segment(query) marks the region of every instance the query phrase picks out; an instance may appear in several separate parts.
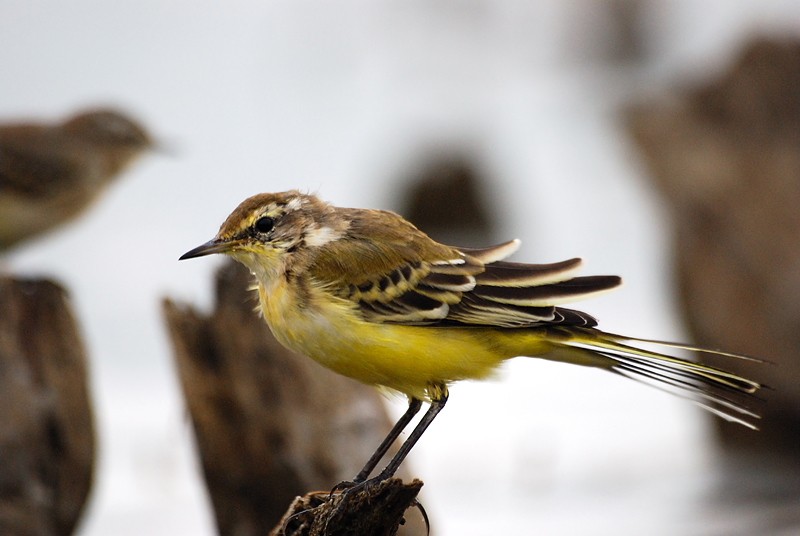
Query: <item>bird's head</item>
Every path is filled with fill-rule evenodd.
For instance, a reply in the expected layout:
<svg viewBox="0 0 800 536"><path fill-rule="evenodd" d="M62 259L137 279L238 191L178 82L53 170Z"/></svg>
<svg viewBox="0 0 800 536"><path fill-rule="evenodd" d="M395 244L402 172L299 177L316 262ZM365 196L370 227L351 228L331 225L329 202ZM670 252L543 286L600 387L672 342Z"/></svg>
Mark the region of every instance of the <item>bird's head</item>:
<svg viewBox="0 0 800 536"><path fill-rule="evenodd" d="M245 265L258 275L262 273L272 275L291 258L302 259L309 248L317 247L342 237L349 224L335 213L335 208L313 196L294 190L288 192L259 194L245 200L225 220L215 238L181 256L180 260L218 253L226 254Z"/></svg>
<svg viewBox="0 0 800 536"><path fill-rule="evenodd" d="M143 127L132 119L112 109L98 109L77 114L59 126L62 133L89 154L100 158L105 168L101 176L107 179L114 177L147 150L162 150L162 145L154 141Z"/></svg>
<svg viewBox="0 0 800 536"><path fill-rule="evenodd" d="M144 128L132 119L117 111L110 109L98 109L80 113L67 120L62 126L64 132L98 147L125 149L133 151L141 151L154 147L154 142Z"/></svg>

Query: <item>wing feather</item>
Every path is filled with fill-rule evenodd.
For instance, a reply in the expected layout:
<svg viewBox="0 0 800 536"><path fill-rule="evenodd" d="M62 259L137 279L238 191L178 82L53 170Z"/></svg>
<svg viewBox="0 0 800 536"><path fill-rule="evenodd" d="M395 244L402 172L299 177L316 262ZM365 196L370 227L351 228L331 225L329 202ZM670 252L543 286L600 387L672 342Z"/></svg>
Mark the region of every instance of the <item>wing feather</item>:
<svg viewBox="0 0 800 536"><path fill-rule="evenodd" d="M476 280L480 285L511 287L538 285L568 280L581 266L582 260L578 258L551 264L532 264L512 263L500 261L485 265L485 272L476 275Z"/></svg>
<svg viewBox="0 0 800 536"><path fill-rule="evenodd" d="M546 324L574 325L588 327L597 326L596 320L586 313L555 306L559 304L588 298L615 288L621 283L617 276L576 277L565 281L548 282L558 270L541 270L535 265L532 273L516 267L502 270L526 286L512 286L507 282L485 285L480 275L447 274L430 271L433 267L423 264L414 266L406 265L379 279L375 278L352 289L348 298L356 302L367 320L374 322L416 325L465 326L490 326L510 328L531 327ZM556 263L565 269L574 262ZM540 279L529 274L547 274ZM519 278L516 272L523 273Z"/></svg>
<svg viewBox="0 0 800 536"><path fill-rule="evenodd" d="M443 274L431 272L423 279L423 283L434 288L453 291L465 292L474 289L476 285L475 277L470 275L457 275Z"/></svg>
<svg viewBox="0 0 800 536"><path fill-rule="evenodd" d="M519 249L521 242L518 238L505 243L493 246L482 248L458 248L461 252L472 257L480 262L484 264L489 264L506 258L514 253Z"/></svg>
<svg viewBox="0 0 800 536"><path fill-rule="evenodd" d="M339 296L352 302L367 321L410 325L524 327L558 324L592 327L597 323L592 317L580 312L555 306L587 298L617 287L621 280L615 276L573 277L582 260L573 259L551 264L528 264L507 262L502 260L517 250L521 242L514 240L488 248L456 248L439 244L395 214L382 211L352 211L348 209L334 209L348 211L346 218L350 223L342 238L315 248L315 256L305 268L317 283L332 288Z"/></svg>
<svg viewBox="0 0 800 536"><path fill-rule="evenodd" d="M462 299L463 293L459 291L455 291L438 288L425 284L421 284L414 288L414 292L443 303L452 304L458 304Z"/></svg>
<svg viewBox="0 0 800 536"><path fill-rule="evenodd" d="M472 292L463 296L462 300L456 305L451 307L448 317L449 324L455 323L465 325L475 325L505 327L511 328L529 326L551 322L556 319L556 308L552 306L536 307L526 307L514 305L502 304L483 299Z"/></svg>
<svg viewBox="0 0 800 536"><path fill-rule="evenodd" d="M576 301L589 298L616 288L621 284L621 279L617 276L590 276L588 277L578 277L555 283L541 285L513 287L507 286L492 286L484 285L476 286L473 291L476 295L498 303L526 306L535 306L554 305Z"/></svg>
<svg viewBox="0 0 800 536"><path fill-rule="evenodd" d="M0 186L21 196L51 197L63 191L75 187L75 182L86 170L82 169L77 159L64 156L59 138L41 127L23 126L0 127L0 138L4 142L0 149Z"/></svg>

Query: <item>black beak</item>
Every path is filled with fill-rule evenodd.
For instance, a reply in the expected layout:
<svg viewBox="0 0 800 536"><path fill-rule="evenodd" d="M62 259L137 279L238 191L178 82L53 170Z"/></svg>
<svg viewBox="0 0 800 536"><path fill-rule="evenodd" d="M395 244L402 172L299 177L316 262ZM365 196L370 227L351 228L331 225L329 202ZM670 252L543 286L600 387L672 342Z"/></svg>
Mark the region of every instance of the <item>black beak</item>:
<svg viewBox="0 0 800 536"><path fill-rule="evenodd" d="M218 253L224 253L234 248L240 241L228 241L217 238L215 238L187 252L180 257L179 260L183 260L195 258Z"/></svg>

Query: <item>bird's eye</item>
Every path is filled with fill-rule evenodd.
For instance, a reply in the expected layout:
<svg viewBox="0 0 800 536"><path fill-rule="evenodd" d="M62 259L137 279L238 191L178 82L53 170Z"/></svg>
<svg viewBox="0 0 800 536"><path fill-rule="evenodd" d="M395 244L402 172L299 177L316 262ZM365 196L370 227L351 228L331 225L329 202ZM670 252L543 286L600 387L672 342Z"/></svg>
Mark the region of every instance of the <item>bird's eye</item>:
<svg viewBox="0 0 800 536"><path fill-rule="evenodd" d="M258 232L263 233L267 233L272 230L274 226L274 221L272 217L265 216L258 219L255 224L255 228Z"/></svg>

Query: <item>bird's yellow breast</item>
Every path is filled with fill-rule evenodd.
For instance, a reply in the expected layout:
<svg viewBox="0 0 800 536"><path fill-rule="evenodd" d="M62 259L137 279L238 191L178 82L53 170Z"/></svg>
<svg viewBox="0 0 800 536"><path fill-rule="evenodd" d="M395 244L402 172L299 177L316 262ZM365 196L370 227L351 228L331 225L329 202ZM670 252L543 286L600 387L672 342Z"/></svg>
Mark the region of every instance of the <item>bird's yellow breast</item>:
<svg viewBox="0 0 800 536"><path fill-rule="evenodd" d="M384 386L421 399L427 399L426 388L433 383L448 383L460 380L485 378L505 359L521 353L510 347L508 337L496 329L477 329L441 328L372 323L363 320L352 302L338 298L319 288L310 287L301 300L296 287L288 285L283 277L267 286L259 282L259 293L262 312L274 335L283 345L318 362L329 369L367 384Z"/></svg>

